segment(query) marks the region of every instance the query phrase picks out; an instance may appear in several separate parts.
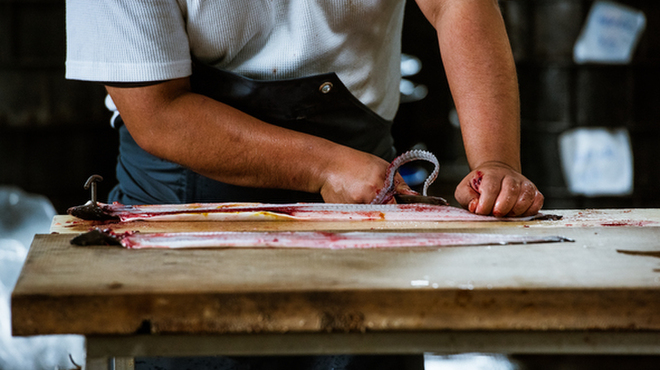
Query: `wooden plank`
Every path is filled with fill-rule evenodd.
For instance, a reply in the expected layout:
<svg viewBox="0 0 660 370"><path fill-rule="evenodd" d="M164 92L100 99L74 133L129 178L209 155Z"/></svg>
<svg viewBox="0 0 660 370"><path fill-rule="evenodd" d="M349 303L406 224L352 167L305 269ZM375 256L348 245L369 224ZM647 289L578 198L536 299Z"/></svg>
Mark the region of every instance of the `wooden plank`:
<svg viewBox="0 0 660 370"><path fill-rule="evenodd" d="M142 232L173 232L196 231L297 231L320 230L408 230L431 229L520 228L581 227L622 226L660 226L660 209L620 209L600 210L592 209L590 210L549 210L545 212L562 215L564 219L557 221L496 222L467 222L463 221L431 222L403 222L381 221L340 222L288 221L278 221L186 222L149 222L139 221L124 223L85 221L66 215L55 216L51 225L51 232L60 233L78 233L85 232L94 227L109 227L119 232L135 230Z"/></svg>
<svg viewBox="0 0 660 370"><path fill-rule="evenodd" d="M70 234L36 236L12 298L13 330L16 335L71 333L87 334L182 333L251 333L443 330L660 330L660 266L658 240L660 227L591 227L531 228L478 228L472 232L522 233L543 235L558 234L575 239L574 243L479 247L432 248L412 250L207 249L191 250L129 250L116 247L76 247L69 244ZM624 254L617 249L646 253Z"/></svg>
<svg viewBox="0 0 660 370"><path fill-rule="evenodd" d="M150 357L167 355L172 357L185 356L297 355L310 354L318 355L347 354L418 354L428 352L449 354L454 353L561 354L599 354L660 355L660 335L653 332L636 332L552 331L424 331L420 332L383 332L319 334L312 333L204 335L147 335L125 336L91 336L87 338L87 358L117 356Z"/></svg>

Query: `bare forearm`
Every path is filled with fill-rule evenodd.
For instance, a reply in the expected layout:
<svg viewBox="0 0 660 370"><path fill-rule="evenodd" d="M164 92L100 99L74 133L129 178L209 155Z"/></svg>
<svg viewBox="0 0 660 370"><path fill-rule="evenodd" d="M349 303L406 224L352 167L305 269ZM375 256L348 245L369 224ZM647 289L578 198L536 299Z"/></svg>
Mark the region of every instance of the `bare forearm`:
<svg viewBox="0 0 660 370"><path fill-rule="evenodd" d="M515 66L502 18L496 0L465 0L451 1L447 0L434 20L437 31L444 65L459 116L467 156L472 169L488 162L501 162L520 172L519 148L520 144L519 97Z"/></svg>
<svg viewBox="0 0 660 370"><path fill-rule="evenodd" d="M314 166L302 166L302 161L292 161L293 151L310 162L317 162L324 160L315 153L324 153L329 148L320 148L328 145L321 140L302 140L300 135L259 121L241 112L197 94L187 93L174 100L150 121L142 121L140 125L131 124L131 116L125 118L129 129L135 137L139 145L156 156L184 165L208 177L221 181L243 186L297 188L294 190L315 191L313 181L301 181L320 177L314 171Z"/></svg>
<svg viewBox="0 0 660 370"><path fill-rule="evenodd" d="M472 170L456 188L455 197L461 205L475 213L514 216L535 214L542 207L544 198L535 185L521 174L520 155L520 106L515 65L499 8L496 0L417 0L422 10L437 30L443 62L459 117L467 158Z"/></svg>
<svg viewBox="0 0 660 370"><path fill-rule="evenodd" d="M256 119L228 106L203 96L187 91L187 80L167 82L167 84L182 84L183 89L175 89L176 93L172 95L168 87L155 85L148 90L132 90L108 88L129 130L139 145L152 154L188 167L199 173L216 180L243 186L278 188L315 192L322 192L322 188L337 171L347 171L336 167L347 163L363 161L357 166L376 165L381 170L387 163L378 158L333 143L327 140L274 126Z"/></svg>

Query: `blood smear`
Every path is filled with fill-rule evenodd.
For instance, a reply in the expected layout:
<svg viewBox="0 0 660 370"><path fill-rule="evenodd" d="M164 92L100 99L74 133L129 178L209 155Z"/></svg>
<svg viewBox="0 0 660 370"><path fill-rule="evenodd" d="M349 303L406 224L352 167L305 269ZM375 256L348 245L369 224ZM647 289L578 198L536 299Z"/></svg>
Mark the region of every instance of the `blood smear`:
<svg viewBox="0 0 660 370"><path fill-rule="evenodd" d="M480 193L480 186L483 179L483 174L481 171L477 171L476 176L478 177L473 178L471 184L472 189L476 192L479 193Z"/></svg>
<svg viewBox="0 0 660 370"><path fill-rule="evenodd" d="M294 248L339 249L394 248L435 247L446 246L528 244L535 243L572 242L573 240L560 236L532 236L499 234L461 233L406 233L384 232L347 232L343 233L323 232L192 232L190 233L157 233L151 234L129 233L118 236L122 245L127 248L170 248L174 249L183 248L230 248L234 247L245 248Z"/></svg>

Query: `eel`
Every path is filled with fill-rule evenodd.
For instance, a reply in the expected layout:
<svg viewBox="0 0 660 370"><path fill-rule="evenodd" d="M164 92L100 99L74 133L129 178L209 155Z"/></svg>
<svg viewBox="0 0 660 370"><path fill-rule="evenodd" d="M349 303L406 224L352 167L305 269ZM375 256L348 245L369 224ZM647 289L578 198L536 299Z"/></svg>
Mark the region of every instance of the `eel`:
<svg viewBox="0 0 660 370"><path fill-rule="evenodd" d="M110 230L96 229L71 239L71 244L80 246L97 245L119 245L127 249L160 248L178 249L185 248L301 248L326 249L362 249L407 248L500 245L562 242L573 242L573 240L562 236L535 236L496 234L428 232L324 232L320 231L302 232L195 232L173 233L145 233L133 232L115 233Z"/></svg>
<svg viewBox="0 0 660 370"><path fill-rule="evenodd" d="M477 215L461 208L451 206L431 204L350 204L328 203L299 203L279 204L257 203L206 203L147 205L125 205L118 203L108 204L98 203L105 218L122 222L139 221L288 221L455 221L510 221L557 220L562 216L539 214L527 217L500 217ZM92 217L98 213L84 214L74 207L69 210L69 214L85 220L98 220Z"/></svg>

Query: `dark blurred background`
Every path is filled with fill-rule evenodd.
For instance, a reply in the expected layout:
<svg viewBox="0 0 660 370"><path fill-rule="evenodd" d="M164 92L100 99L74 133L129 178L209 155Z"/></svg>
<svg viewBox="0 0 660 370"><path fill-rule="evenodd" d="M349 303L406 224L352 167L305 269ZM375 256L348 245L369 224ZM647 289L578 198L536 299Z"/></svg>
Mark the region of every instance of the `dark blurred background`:
<svg viewBox="0 0 660 370"><path fill-rule="evenodd" d="M501 4L517 64L520 84L523 126L522 137L523 172L535 182L546 197L546 208L660 207L660 194L656 191L660 176L654 164L660 153L660 0L621 0L617 2L643 11L647 19L647 26L631 63L626 65L576 65L572 59L573 47L593 1L589 0L502 0ZM82 187L86 179L95 172L106 179L99 186L99 197L104 200L115 181L114 168L117 151L117 135L109 125L110 114L104 106L105 91L99 84L64 80L65 42L64 0L0 0L0 185L15 185L29 192L47 195L60 214L68 207L86 202L90 196ZM448 121L453 105L442 67L434 30L423 17L413 2L409 0L404 28L403 51L420 59L424 68L409 80L428 87L428 95L422 100L401 104L394 131L397 148L402 151L421 143L438 156L442 164L441 177L431 191L436 195L453 197L453 189L467 171L459 130ZM589 126L628 128L631 137L634 157L634 191L630 196L590 198L572 195L567 189L559 160L558 135L572 128Z"/></svg>

